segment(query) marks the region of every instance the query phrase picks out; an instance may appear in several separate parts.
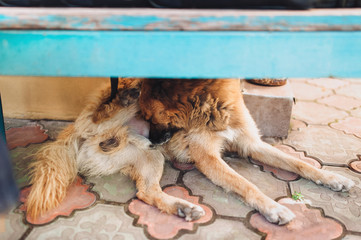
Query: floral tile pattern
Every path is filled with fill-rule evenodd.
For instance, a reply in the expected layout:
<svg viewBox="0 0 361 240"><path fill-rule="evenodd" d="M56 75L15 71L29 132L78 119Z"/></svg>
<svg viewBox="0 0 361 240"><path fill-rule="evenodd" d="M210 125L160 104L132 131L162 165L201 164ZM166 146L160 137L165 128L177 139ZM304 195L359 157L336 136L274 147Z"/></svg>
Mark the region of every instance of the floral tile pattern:
<svg viewBox="0 0 361 240"><path fill-rule="evenodd" d="M25 225L22 220L22 214L14 212L14 209L12 209L3 215L0 215L0 239L5 240L7 240L20 239L22 235L27 231L28 226Z"/></svg>
<svg viewBox="0 0 361 240"><path fill-rule="evenodd" d="M341 131L333 129L327 126L310 125L309 127L303 128L299 131L294 131L290 132L288 138L283 142L286 144L292 146L299 151L305 151L309 155L317 158L324 163L342 164L346 164L350 159L354 159L357 153L361 153L361 139L351 135L346 135Z"/></svg>
<svg viewBox="0 0 361 240"><path fill-rule="evenodd" d="M82 184L82 179L78 176L76 180L69 188L67 194L65 198L61 204L56 208L48 212L36 219L29 218L31 217L26 214L26 219L29 223L37 225L42 224L48 223L52 221L59 216L70 216L74 211L78 209L82 209L86 208L90 206L95 202L96 198L94 194L90 192L88 192L89 186ZM32 187L27 187L21 191L20 200L23 204L18 208L26 213L26 200L31 188Z"/></svg>
<svg viewBox="0 0 361 240"><path fill-rule="evenodd" d="M349 117L345 119L335 123L332 123L330 126L333 128L343 131L347 134L352 134L360 138L361 138L361 118Z"/></svg>
<svg viewBox="0 0 361 240"><path fill-rule="evenodd" d="M187 190L181 187L177 186L171 186L164 189L164 192L172 196L178 197L186 200L200 206L204 209L206 214L199 219L193 222L188 222L181 218L174 215L170 215L165 213L160 212L156 207L148 205L141 201L137 199L134 200L130 203L128 208L131 213L139 216L136 224L142 225L146 225L148 233L153 237L159 239L167 239L175 237L181 229L192 231L198 224L207 223L212 219L213 214L211 209L207 206L199 203L199 197L194 196L190 196Z"/></svg>
<svg viewBox="0 0 361 240"><path fill-rule="evenodd" d="M242 222L238 221L234 221L223 219L218 219L210 225L199 227L196 232L192 235L184 235L179 238L181 240L197 239L200 240L206 239L219 240L259 240L260 236L247 228L245 226ZM218 232L213 230L218 229Z"/></svg>
<svg viewBox="0 0 361 240"><path fill-rule="evenodd" d="M267 234L266 240L274 240L293 239L297 240L306 239L310 240L329 239L333 239L341 236L343 232L343 228L341 224L332 219L324 217L319 209L308 208L304 203L294 201L293 199L287 198L283 198L278 202L290 209L296 216L296 218L286 225L281 226L274 224L268 222L263 216L258 213L253 214L250 219L250 224L259 231Z"/></svg>
<svg viewBox="0 0 361 240"><path fill-rule="evenodd" d="M13 149L17 147L25 147L32 143L41 143L48 139L48 135L45 132L45 130L41 129L41 127L37 125L33 126L28 126L17 128L12 128L6 131L6 137L7 143L9 150Z"/></svg>
<svg viewBox="0 0 361 240"><path fill-rule="evenodd" d="M356 186L348 192L335 192L325 187L317 185L310 181L303 179L290 183L292 191L301 192L304 198L312 202L312 206L322 208L326 215L334 218L345 224L348 230L356 231L360 231L361 221L361 175L353 172L345 168L329 167L325 167L324 169L341 174L351 179L355 182Z"/></svg>
<svg viewBox="0 0 361 240"><path fill-rule="evenodd" d="M177 239L188 240L211 239L221 240L248 239L252 240L271 239L323 239L361 240L361 138L360 134L361 118L361 79L345 79L324 78L322 79L289 79L296 98L289 130L289 135L286 139L266 137L261 138L287 153L310 163L317 167L339 173L353 180L357 185L348 192L335 192L291 173L252 162L247 159L240 159L230 153L225 153L223 157L229 166L252 182L269 197L280 202L296 213L297 218L286 226L278 226L267 222L254 209L249 207L235 193L227 192L214 184L195 168L193 164L183 164L172 161L165 163L163 175L160 184L168 194L182 197L202 206L208 214L196 222L186 222L180 217L160 213L158 209L150 206L135 198L136 190L134 182L126 176L119 173L99 178L80 178L70 189L66 200L60 208L46 216L38 223L26 218L24 204L0 216L0 240L85 239L152 239ZM24 202L29 190L29 176L28 166L34 159L34 155L42 145L55 139L59 132L71 122L67 121L5 119L5 126L8 131L8 141L16 180L22 191L21 200ZM294 191L303 196L304 200L296 203L288 198Z"/></svg>
<svg viewBox="0 0 361 240"><path fill-rule="evenodd" d="M359 173L361 173L361 155L358 155L358 160L354 160L349 163L349 167L353 170Z"/></svg>
<svg viewBox="0 0 361 240"><path fill-rule="evenodd" d="M96 239L107 240L113 239L117 240L126 239L146 239L142 230L131 225L133 220L133 219L125 214L123 207L110 205L99 204L92 208L82 211L76 212L72 218L60 219L46 226L34 228L27 239L31 240L48 239L56 240L71 239L77 240L86 239Z"/></svg>
<svg viewBox="0 0 361 240"><path fill-rule="evenodd" d="M108 176L98 177L91 177L87 178L87 181L94 184L93 190L99 194L101 199L108 201L112 201L122 203L124 203L135 197L136 191L135 183L129 177L124 175L125 174L117 173Z"/></svg>

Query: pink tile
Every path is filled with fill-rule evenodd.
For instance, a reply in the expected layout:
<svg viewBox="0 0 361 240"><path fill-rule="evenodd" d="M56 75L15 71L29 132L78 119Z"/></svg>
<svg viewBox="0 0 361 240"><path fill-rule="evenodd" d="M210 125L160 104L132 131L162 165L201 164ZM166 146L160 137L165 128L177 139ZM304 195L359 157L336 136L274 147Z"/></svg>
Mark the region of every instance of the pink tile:
<svg viewBox="0 0 361 240"><path fill-rule="evenodd" d="M299 175L288 171L273 167L260 162L255 160L251 160L256 164L262 166L265 171L273 173L276 177L282 180L288 181L292 181L297 179ZM284 145L277 145L275 147L284 152L290 155L308 163L313 166L318 167L316 168L321 168L321 166L319 162L312 158L308 157L305 156L304 152L299 152L295 150L291 147Z"/></svg>
<svg viewBox="0 0 361 240"><path fill-rule="evenodd" d="M335 107L339 109L346 110L350 110L361 106L361 100L350 97L339 95L334 95L318 100L319 103L321 103L325 104L329 106Z"/></svg>
<svg viewBox="0 0 361 240"><path fill-rule="evenodd" d="M331 127L335 129L341 130L348 134L352 134L360 138L361 138L361 119L359 118L349 117L345 119L338 122L334 123L331 124Z"/></svg>
<svg viewBox="0 0 361 240"><path fill-rule="evenodd" d="M40 126L27 126L23 127L17 128L12 128L6 131L6 137L7 143L9 150L13 149L20 146L25 147L33 143L41 143L48 139L48 136L43 129L42 130Z"/></svg>
<svg viewBox="0 0 361 240"><path fill-rule="evenodd" d="M278 202L290 209L296 216L296 218L286 225L281 226L274 224L268 222L263 216L258 213L253 214L250 219L250 224L260 232L267 234L265 239L270 240L282 240L286 239L301 240L306 239L310 240L329 239L334 239L340 237L343 233L343 228L341 224L330 218L324 217L319 209L308 208L304 203L294 201L293 199L287 198L283 198Z"/></svg>
<svg viewBox="0 0 361 240"><path fill-rule="evenodd" d="M295 104L293 111L293 116L297 119L304 121L309 124L327 124L335 121L335 120L344 118L348 116L348 115L345 111L337 110L337 109L313 102L306 102L300 101Z"/></svg>
<svg viewBox="0 0 361 240"><path fill-rule="evenodd" d="M172 161L172 166L175 168L179 170L191 170L195 169L195 167L193 163L185 163L179 162L175 160L176 161Z"/></svg>
<svg viewBox="0 0 361 240"><path fill-rule="evenodd" d="M291 81L291 83L292 89L295 95L296 100L315 100L319 98L327 96L332 94L332 90L316 86L302 82L295 81Z"/></svg>
<svg viewBox="0 0 361 240"><path fill-rule="evenodd" d="M200 224L208 222L212 219L213 213L211 209L205 205L199 203L199 197L195 196L190 196L188 192L185 188L178 186L171 186L164 189L164 193L165 192L170 195L181 198L198 205L202 207L206 214L202 217L196 221L190 222L185 221L184 219L176 216L160 212L160 210L153 206L151 206L137 199L133 200L129 205L129 211L134 214L139 216L137 223L138 224L147 226L146 231L153 237L159 239L167 239L175 237L178 233L182 229L190 231L194 230L198 224Z"/></svg>
<svg viewBox="0 0 361 240"><path fill-rule="evenodd" d="M311 79L307 80L307 83L318 86L319 87L330 89L336 89L345 86L350 83L348 81L344 80L329 78L321 78L319 79Z"/></svg>
<svg viewBox="0 0 361 240"><path fill-rule="evenodd" d="M47 212L43 215L37 218L38 219L33 219L26 215L26 220L30 223L36 225L45 224L53 221L56 217L61 216L71 216L72 212L78 209L83 209L88 207L92 205L96 200L96 196L92 193L88 191L90 186L82 183L82 178L77 177L76 181L69 187L67 194L65 198L61 204L56 208ZM22 190L20 196L20 200L23 204L18 208L26 213L26 205L27 197L32 187L27 187Z"/></svg>
<svg viewBox="0 0 361 240"><path fill-rule="evenodd" d="M357 161L352 161L349 165L351 168L352 169L357 172L360 173L361 173L361 160L355 160Z"/></svg>
<svg viewBox="0 0 361 240"><path fill-rule="evenodd" d="M299 129L307 126L306 123L300 120L294 119L292 118L290 121L290 126L291 130L295 130L293 131L299 130Z"/></svg>

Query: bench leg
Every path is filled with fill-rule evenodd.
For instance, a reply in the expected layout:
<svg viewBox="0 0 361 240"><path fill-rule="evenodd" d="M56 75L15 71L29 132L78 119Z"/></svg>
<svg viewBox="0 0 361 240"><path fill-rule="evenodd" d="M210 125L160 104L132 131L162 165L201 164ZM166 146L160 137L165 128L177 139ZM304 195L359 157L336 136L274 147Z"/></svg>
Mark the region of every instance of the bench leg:
<svg viewBox="0 0 361 240"><path fill-rule="evenodd" d="M6 141L5 128L4 124L4 120L2 108L1 95L0 96L0 135L2 136L0 136L4 141L5 143Z"/></svg>

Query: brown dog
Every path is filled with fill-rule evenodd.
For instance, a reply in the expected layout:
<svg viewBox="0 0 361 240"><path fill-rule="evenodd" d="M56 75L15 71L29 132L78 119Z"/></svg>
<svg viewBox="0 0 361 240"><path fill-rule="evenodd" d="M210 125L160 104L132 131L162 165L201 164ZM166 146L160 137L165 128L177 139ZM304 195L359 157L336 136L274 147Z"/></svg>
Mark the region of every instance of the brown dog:
<svg viewBox="0 0 361 240"><path fill-rule="evenodd" d="M238 174L223 161L220 153L225 150L238 153L242 157L250 157L272 166L296 173L319 184L323 184L335 191L347 191L354 185L352 181L340 175L324 170L318 169L296 158L292 157L261 141L255 124L243 102L240 83L239 79L195 80L176 80L146 79L143 83L140 99L140 106L144 116L151 123L150 140L154 143L160 144L165 143L159 148L168 159L174 159L184 162L194 162L199 171L200 171L216 184L234 192L240 195L246 203L260 211L270 222L284 224L293 219L295 215L288 209L265 195L254 185Z"/></svg>
<svg viewBox="0 0 361 240"><path fill-rule="evenodd" d="M37 160L32 166L32 187L27 203L28 214L34 218L57 206L64 199L68 187L72 182L78 172L88 175L97 176L110 174L120 171L128 175L136 181L137 197L149 204L156 206L163 211L183 217L187 220L194 220L204 215L204 211L198 206L183 200L168 195L161 191L159 184L163 169L164 157L185 162L194 162L198 169L216 184L237 193L251 206L259 210L269 221L283 225L293 219L294 215L291 211L266 196L254 185L239 175L222 160L221 152L225 150L238 152L240 156L248 156L273 166L294 172L319 184L323 184L337 191L350 189L355 183L340 175L315 168L274 148L260 140L257 128L243 103L239 79L192 80L121 79L118 85L119 91L115 98L111 99L110 87L101 91L82 112L75 122L62 132L56 141L41 149L37 155ZM147 123L141 119L144 118L150 122L150 139L154 144L147 139L147 131L140 133L139 128L147 129ZM138 102L140 87L141 91Z"/></svg>
<svg viewBox="0 0 361 240"><path fill-rule="evenodd" d="M162 211L183 217L188 221L197 219L205 214L201 207L184 200L168 195L162 191L159 182L163 172L164 157L161 152L150 148L151 144L147 137L150 125L140 118L138 99L142 79L120 79L118 86L118 92L114 99L110 99L112 90L108 87L92 98L90 102L81 113L75 122L62 131L57 140L44 147L37 153L36 160L31 166L31 179L32 187L27 200L27 214L33 219L54 208L62 202L67 192L67 189L74 180L78 172L88 176L99 176L112 174L120 171L134 179L138 190L137 197L147 203L156 206Z"/></svg>

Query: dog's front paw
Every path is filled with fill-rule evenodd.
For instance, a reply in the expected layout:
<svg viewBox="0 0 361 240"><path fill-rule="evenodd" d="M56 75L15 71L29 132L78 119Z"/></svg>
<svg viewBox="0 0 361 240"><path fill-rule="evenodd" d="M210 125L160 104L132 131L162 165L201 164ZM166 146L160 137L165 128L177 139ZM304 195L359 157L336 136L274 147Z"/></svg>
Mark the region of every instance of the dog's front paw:
<svg viewBox="0 0 361 240"><path fill-rule="evenodd" d="M263 212L261 212L262 214L269 222L274 223L279 225L283 225L288 223L295 218L295 214L290 210L286 207L278 203L275 203L272 207L267 209Z"/></svg>
<svg viewBox="0 0 361 240"><path fill-rule="evenodd" d="M321 184L329 188L334 191L344 191L342 192L348 191L356 184L351 180L339 174L338 174L324 170L323 171L323 179L321 180L317 180L316 182L317 184Z"/></svg>
<svg viewBox="0 0 361 240"><path fill-rule="evenodd" d="M200 206L196 205L189 206L187 205L179 204L177 210L178 216L184 218L185 218L186 221L192 221L197 220L200 218L205 215L205 211Z"/></svg>

